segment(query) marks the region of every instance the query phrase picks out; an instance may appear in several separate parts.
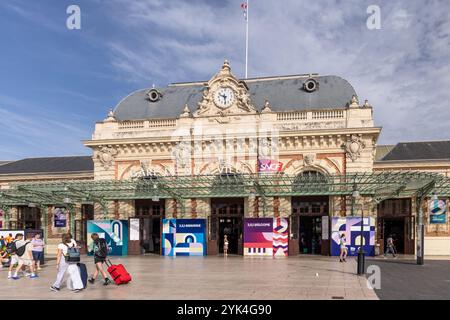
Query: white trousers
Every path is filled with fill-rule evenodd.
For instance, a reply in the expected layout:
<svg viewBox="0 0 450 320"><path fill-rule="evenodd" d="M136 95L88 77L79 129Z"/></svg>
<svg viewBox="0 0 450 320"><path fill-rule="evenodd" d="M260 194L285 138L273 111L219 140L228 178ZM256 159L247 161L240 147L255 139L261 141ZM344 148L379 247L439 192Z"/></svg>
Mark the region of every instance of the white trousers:
<svg viewBox="0 0 450 320"><path fill-rule="evenodd" d="M61 284L63 281L66 274L67 273L69 274L69 278L68 280L71 284L70 289L74 290L77 289L83 289L83 285L79 271L79 269L76 263L73 263L69 264L62 258L60 262L60 265L58 271L57 278L53 286L57 288L60 288Z"/></svg>

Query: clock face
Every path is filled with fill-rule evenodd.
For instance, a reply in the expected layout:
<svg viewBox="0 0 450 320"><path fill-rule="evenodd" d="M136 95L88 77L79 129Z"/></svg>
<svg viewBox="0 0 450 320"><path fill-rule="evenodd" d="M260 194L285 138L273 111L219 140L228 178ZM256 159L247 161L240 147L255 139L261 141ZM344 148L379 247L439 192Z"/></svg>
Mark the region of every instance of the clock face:
<svg viewBox="0 0 450 320"><path fill-rule="evenodd" d="M235 97L234 93L232 89L228 87L221 87L215 92L214 97L214 101L217 106L221 108L227 108L231 106L234 101Z"/></svg>

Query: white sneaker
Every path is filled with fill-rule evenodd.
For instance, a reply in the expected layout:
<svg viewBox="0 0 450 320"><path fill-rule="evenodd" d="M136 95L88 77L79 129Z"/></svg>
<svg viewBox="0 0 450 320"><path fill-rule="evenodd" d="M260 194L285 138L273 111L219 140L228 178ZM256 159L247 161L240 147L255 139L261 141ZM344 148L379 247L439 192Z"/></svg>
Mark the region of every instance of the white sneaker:
<svg viewBox="0 0 450 320"><path fill-rule="evenodd" d="M12 275L10 274L9 273L7 278L10 279L12 278Z"/></svg>

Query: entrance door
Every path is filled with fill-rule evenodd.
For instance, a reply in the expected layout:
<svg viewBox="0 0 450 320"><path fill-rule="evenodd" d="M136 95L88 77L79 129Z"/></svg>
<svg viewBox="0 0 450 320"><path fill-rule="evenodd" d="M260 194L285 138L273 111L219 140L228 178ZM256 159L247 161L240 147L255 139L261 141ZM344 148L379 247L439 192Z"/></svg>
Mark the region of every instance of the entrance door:
<svg viewBox="0 0 450 320"><path fill-rule="evenodd" d="M401 199L390 199L382 201L378 206L378 217L377 240L380 245L381 253L383 253L386 249L387 238L391 235L393 236L394 242L398 253L405 254L414 254L415 250L414 245L415 240L414 223L414 218L412 215L412 207L410 198L403 198Z"/></svg>
<svg viewBox="0 0 450 320"><path fill-rule="evenodd" d="M209 245L215 245L218 250L214 253L223 254L224 235L227 235L229 244L228 251L229 254L236 254L243 255L242 223L244 214L244 198L215 198L211 200L211 215L210 234Z"/></svg>
<svg viewBox="0 0 450 320"><path fill-rule="evenodd" d="M405 243L404 239L405 231L405 222L403 218L384 218L384 248L386 248L388 236L392 236L396 250L396 252L401 254L405 253L405 249L404 245Z"/></svg>
<svg viewBox="0 0 450 320"><path fill-rule="evenodd" d="M228 250L228 254L240 254L239 250L239 246L240 238L242 227L241 218L233 217L228 218L219 218L219 253L224 253L223 247L224 243L224 237L226 234L229 244Z"/></svg>
<svg viewBox="0 0 450 320"><path fill-rule="evenodd" d="M161 219L158 217L153 217L149 218L141 218L140 224L142 227L140 232L141 244L144 253L149 253L160 254L161 229Z"/></svg>
<svg viewBox="0 0 450 320"><path fill-rule="evenodd" d="M136 218L139 218L139 241L141 252L144 253L161 254L161 228L162 220L165 216L164 209L165 205L164 200L155 201L144 199L146 200L136 200L135 204Z"/></svg>
<svg viewBox="0 0 450 320"><path fill-rule="evenodd" d="M299 235L300 239L299 243L300 249L300 253L305 254L322 254L322 247L322 217L315 217L301 216L299 219Z"/></svg>
<svg viewBox="0 0 450 320"><path fill-rule="evenodd" d="M328 219L329 212L328 208L329 196L306 196L304 197L292 197L292 204L291 229L294 239L298 239L298 243L299 253L304 254L316 254L329 255L329 240L322 240L322 219Z"/></svg>

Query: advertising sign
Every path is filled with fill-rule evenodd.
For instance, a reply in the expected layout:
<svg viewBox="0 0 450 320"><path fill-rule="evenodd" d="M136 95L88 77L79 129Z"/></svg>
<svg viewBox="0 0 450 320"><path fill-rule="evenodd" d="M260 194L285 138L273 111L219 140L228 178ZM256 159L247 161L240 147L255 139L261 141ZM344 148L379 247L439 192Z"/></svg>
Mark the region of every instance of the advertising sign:
<svg viewBox="0 0 450 320"><path fill-rule="evenodd" d="M19 233L25 236L25 230L0 230L0 239L2 239L5 243L6 244L14 240L17 233L18 235Z"/></svg>
<svg viewBox="0 0 450 320"><path fill-rule="evenodd" d="M265 159L261 159L263 160L258 160L258 172L268 172L266 173L275 172L279 172L282 170L283 164L284 163L275 160Z"/></svg>
<svg viewBox="0 0 450 320"><path fill-rule="evenodd" d="M93 241L91 237L92 233L97 233L100 238L104 238L108 245L108 255L115 255L120 256L128 254L128 220L91 220L87 222L87 237L88 255L92 255L93 245Z"/></svg>
<svg viewBox="0 0 450 320"><path fill-rule="evenodd" d="M437 199L435 200L431 200L430 203L429 210L430 220L430 224L445 224L446 222L446 201Z"/></svg>
<svg viewBox="0 0 450 320"><path fill-rule="evenodd" d="M322 216L322 240L328 240L329 238L329 216Z"/></svg>
<svg viewBox="0 0 450 320"><path fill-rule="evenodd" d="M285 218L246 218L244 221L244 255L251 256L288 256L288 220Z"/></svg>
<svg viewBox="0 0 450 320"><path fill-rule="evenodd" d="M64 207L55 207L53 211L54 228L55 227L66 227L67 225L67 209Z"/></svg>
<svg viewBox="0 0 450 320"><path fill-rule="evenodd" d="M162 248L163 255L168 256L202 256L206 255L206 219L175 219L163 219Z"/></svg>
<svg viewBox="0 0 450 320"><path fill-rule="evenodd" d="M137 219L133 218L135 219L130 219L130 241L138 241L140 238L140 234L139 236L140 230L140 223L139 219Z"/></svg>
<svg viewBox="0 0 450 320"><path fill-rule="evenodd" d="M339 256L340 252L340 236L344 233L346 241L346 245L348 249L348 256L356 256L361 243L361 217L334 217L332 220L332 245L331 252L333 256ZM369 218L364 218L363 225L363 236L362 240L363 248L367 256L374 256L375 250L374 251L375 243L375 219L371 217Z"/></svg>

